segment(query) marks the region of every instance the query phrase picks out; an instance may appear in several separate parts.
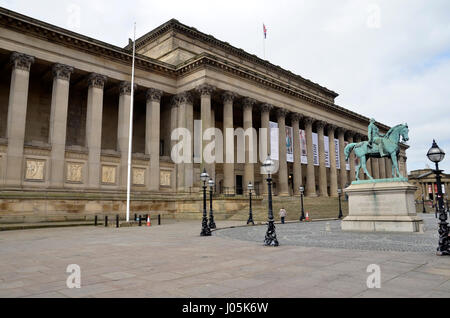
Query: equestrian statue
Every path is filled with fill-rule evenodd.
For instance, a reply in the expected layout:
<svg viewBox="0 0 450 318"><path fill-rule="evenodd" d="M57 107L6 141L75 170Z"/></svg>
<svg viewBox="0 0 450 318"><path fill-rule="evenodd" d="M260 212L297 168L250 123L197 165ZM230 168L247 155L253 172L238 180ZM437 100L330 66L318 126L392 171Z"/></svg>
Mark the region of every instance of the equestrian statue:
<svg viewBox="0 0 450 318"><path fill-rule="evenodd" d="M367 169L366 163L369 158L380 158L389 157L392 162L392 178L403 178L399 170L397 159L400 151L400 138L402 138L404 142L409 140L409 129L407 124L400 124L393 127L384 135L379 133L379 128L374 124L376 123L375 119L371 119L368 128L368 141L364 141L359 143L350 143L345 149L345 156L347 161L352 151L354 151L356 156L359 158L359 163L356 169L356 180L359 181L359 174L361 166L368 177L372 180L374 179L369 173Z"/></svg>

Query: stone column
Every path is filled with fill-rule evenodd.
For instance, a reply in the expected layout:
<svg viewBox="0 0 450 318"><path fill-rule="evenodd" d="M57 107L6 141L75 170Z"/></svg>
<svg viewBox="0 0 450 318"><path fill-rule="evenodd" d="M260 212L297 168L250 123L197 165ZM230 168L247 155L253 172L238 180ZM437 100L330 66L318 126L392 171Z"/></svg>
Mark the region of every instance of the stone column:
<svg viewBox="0 0 450 318"><path fill-rule="evenodd" d="M69 95L70 77L74 69L72 67L60 64L53 65L53 82L51 108L49 136L49 142L52 146L51 155L51 171L50 178L51 186L57 188L62 188L64 185L64 174L65 156L66 138L67 118Z"/></svg>
<svg viewBox="0 0 450 318"><path fill-rule="evenodd" d="M328 197L328 191L327 187L328 183L327 182L326 163L324 134L324 128L326 123L322 121L317 121L316 126L318 135L319 169L319 195L323 197Z"/></svg>
<svg viewBox="0 0 450 318"><path fill-rule="evenodd" d="M294 157L294 163L293 167L294 173L294 195L300 195L299 187L303 186L302 178L301 155L300 138L300 134L299 123L302 117L302 115L298 113L291 113L291 122L293 127Z"/></svg>
<svg viewBox="0 0 450 318"><path fill-rule="evenodd" d="M178 105L177 101L176 96L172 99L171 103L170 107L171 107L170 123L171 135L178 127L178 115L177 117L178 111ZM177 143L177 142L171 139L170 145L171 145L170 149L172 150ZM171 155L169 152L169 156Z"/></svg>
<svg viewBox="0 0 450 318"><path fill-rule="evenodd" d="M350 183L356 180L356 175L355 158L354 151L352 151L349 158L350 170ZM351 131L348 131L347 134L347 140L349 144L353 143L354 141L354 135L355 133Z"/></svg>
<svg viewBox="0 0 450 318"><path fill-rule="evenodd" d="M94 189L99 187L101 178L101 147L102 125L103 103L104 87L107 77L99 74L93 73L89 75L88 82L89 87L88 90L87 111L86 124L86 146L88 149L88 187Z"/></svg>
<svg viewBox="0 0 450 318"><path fill-rule="evenodd" d="M210 178L212 178L213 179L215 183L215 187L217 187L218 186L216 178L216 173L217 157L215 161L211 166L211 173ZM210 128L215 128L215 111L214 107L211 107L211 124ZM214 149L214 154L216 154L215 150ZM217 144L216 142L216 146L217 148ZM216 136L212 137L215 138L215 137ZM193 117L193 114L192 115Z"/></svg>
<svg viewBox="0 0 450 318"><path fill-rule="evenodd" d="M385 161L386 163L385 159L386 160L385 158L381 158L380 160L379 158L379 163L380 177L381 179L385 179L386 177L386 166Z"/></svg>
<svg viewBox="0 0 450 318"><path fill-rule="evenodd" d="M316 188L315 171L313 151L312 128L313 124L315 120L309 117L304 117L305 129L306 138L307 146L307 157L308 161L307 166L307 173L306 196L313 197L317 196Z"/></svg>
<svg viewBox="0 0 450 318"><path fill-rule="evenodd" d="M372 158L370 159L372 163L371 162L372 168L373 178L376 179L380 179L380 172L378 158Z"/></svg>
<svg viewBox="0 0 450 318"><path fill-rule="evenodd" d="M235 195L235 171L234 161L235 157L234 148L234 132L233 109L233 104L237 94L230 92L225 92L223 95L223 117L224 151L224 195Z"/></svg>
<svg viewBox="0 0 450 318"><path fill-rule="evenodd" d="M287 158L286 135L286 129L285 120L287 112L285 109L277 109L277 115L279 131L279 168L278 175L279 187L278 196L289 196L288 172L287 169Z"/></svg>
<svg viewBox="0 0 450 318"><path fill-rule="evenodd" d="M360 180L364 180L365 178L365 174L363 169L361 165L360 171L359 169L359 176ZM358 144L360 143L362 139L361 140L361 135L357 133L354 137L354 142ZM355 180L356 178L356 171L357 173L356 168L355 166ZM358 163L360 163L359 160L358 158ZM355 158L356 158L355 154L354 157Z"/></svg>
<svg viewBox="0 0 450 318"><path fill-rule="evenodd" d="M335 136L336 126L329 124L327 125L329 141L330 163L330 196L335 197L339 196L338 195L338 177L337 172L336 151Z"/></svg>
<svg viewBox="0 0 450 318"><path fill-rule="evenodd" d="M344 150L345 148L345 129L341 128L338 128L339 149L340 159L340 180L339 185L342 190L344 190L348 181L347 178L347 174L345 156Z"/></svg>
<svg viewBox="0 0 450 318"><path fill-rule="evenodd" d="M8 105L7 136L8 141L6 169L6 183L8 186L19 187L22 182L23 161L24 143L26 123L28 96L30 69L35 57L15 52L11 56L12 70L10 92Z"/></svg>
<svg viewBox="0 0 450 318"><path fill-rule="evenodd" d="M118 120L118 131L117 135L118 139L117 144L121 157L120 166L120 180L119 185L122 190L127 189L128 164L128 151L129 141L130 119L131 87L131 82L121 82L119 87L120 93L119 101ZM131 174L133 172L131 169Z"/></svg>
<svg viewBox="0 0 450 318"><path fill-rule="evenodd" d="M146 93L146 119L145 142L145 151L147 155L150 155L150 161L149 172L147 177L148 183L148 190L156 192L160 190L160 105L163 92L157 89L149 88Z"/></svg>
<svg viewBox="0 0 450 318"><path fill-rule="evenodd" d="M245 156L244 175L243 190L246 195L248 191L247 187L250 181L254 186L254 164L252 161L253 159L251 155L251 151L253 151L253 155L255 155L254 150L254 144L256 141L250 142L250 139L245 141ZM253 127L253 119L252 114L253 106L255 105L256 101L250 98L245 98L243 101L243 123L244 127L243 128L245 132L250 131Z"/></svg>
<svg viewBox="0 0 450 318"><path fill-rule="evenodd" d="M266 159L271 153L271 140L270 123L269 125L270 119L270 112L273 108L273 106L269 104L265 103L260 106L261 114L261 128L263 128L267 129L267 153L262 157L263 163ZM261 185L261 191L260 191L262 195L267 195L268 193L268 189L266 185L266 181L263 177L262 187Z"/></svg>
<svg viewBox="0 0 450 318"><path fill-rule="evenodd" d="M392 171L392 163L390 158L386 158L385 169L386 167L386 177L389 178L393 178Z"/></svg>
<svg viewBox="0 0 450 318"><path fill-rule="evenodd" d="M193 99L190 93L188 93L189 98L186 99L185 113L186 121L186 127L189 132L191 136L191 143L189 153L190 151L190 159L185 165L185 186L187 191L192 192L194 185L194 164L193 160L194 156L193 157L194 149L194 116L193 103ZM211 171L211 176L214 180L215 176L215 169L214 164Z"/></svg>
<svg viewBox="0 0 450 318"><path fill-rule="evenodd" d="M201 110L202 132L203 137L206 130L212 127L211 120L211 98L214 88L207 84L205 84L198 87L197 90L200 94L201 98ZM204 141L202 142L201 157L201 172L205 167L208 174L212 177L213 173L214 165L212 164L204 163L203 152L205 148L209 142Z"/></svg>
<svg viewBox="0 0 450 318"><path fill-rule="evenodd" d="M187 123L187 113L189 112L188 108L190 108L192 104L192 97L189 92L185 92L177 95L174 100L178 104L177 117L178 121L177 128L184 128L189 129ZM189 190L186 184L186 175L189 175L190 173L186 163L185 162L177 164L177 192L185 192ZM182 150L190 152L189 156L192 161L192 149L184 149Z"/></svg>

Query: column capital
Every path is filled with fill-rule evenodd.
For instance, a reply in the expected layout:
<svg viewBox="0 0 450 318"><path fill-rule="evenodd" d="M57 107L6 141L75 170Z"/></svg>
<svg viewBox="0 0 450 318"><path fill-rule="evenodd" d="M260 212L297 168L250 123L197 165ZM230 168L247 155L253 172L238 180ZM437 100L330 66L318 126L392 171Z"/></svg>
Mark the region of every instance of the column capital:
<svg viewBox="0 0 450 318"><path fill-rule="evenodd" d="M346 131L346 136L349 138L353 138L356 134L357 133L351 130L347 130L349 131Z"/></svg>
<svg viewBox="0 0 450 318"><path fill-rule="evenodd" d="M341 127L337 127L336 130L338 134L343 136L345 139L345 134L347 130L345 128Z"/></svg>
<svg viewBox="0 0 450 318"><path fill-rule="evenodd" d="M119 87L120 95L131 95L131 82L125 81L124 81L120 83ZM134 83L134 89L138 88L137 87L136 83L135 85Z"/></svg>
<svg viewBox="0 0 450 318"><path fill-rule="evenodd" d="M361 135L363 134L357 133L354 134L354 139L358 141L361 141L363 136Z"/></svg>
<svg viewBox="0 0 450 318"><path fill-rule="evenodd" d="M160 102L163 95L163 92L160 90L152 88L149 88L146 93L146 97L147 101L151 101Z"/></svg>
<svg viewBox="0 0 450 318"><path fill-rule="evenodd" d="M317 120L311 117L305 116L303 118L303 123L304 121L305 125L307 124L311 125Z"/></svg>
<svg viewBox="0 0 450 318"><path fill-rule="evenodd" d="M193 101L192 94L189 92L183 92L174 96L173 101L177 106L184 103L192 103Z"/></svg>
<svg viewBox="0 0 450 318"><path fill-rule="evenodd" d="M291 121L296 122L300 122L301 119L302 121L303 116L302 114L294 112L290 113L290 115Z"/></svg>
<svg viewBox="0 0 450 318"><path fill-rule="evenodd" d="M31 56L24 54L16 52L12 52L10 59L11 63L15 69L18 69L26 71L30 71L31 65L34 63L35 59L33 56Z"/></svg>
<svg viewBox="0 0 450 318"><path fill-rule="evenodd" d="M197 92L199 92L201 96L208 96L210 97L215 89L216 88L208 84L202 84L196 88Z"/></svg>
<svg viewBox="0 0 450 318"><path fill-rule="evenodd" d="M73 67L62 64L54 64L52 68L53 75L55 79L59 79L69 81L70 79L71 74L74 72L74 68Z"/></svg>
<svg viewBox="0 0 450 318"><path fill-rule="evenodd" d="M236 93L229 91L227 91L223 93L222 98L222 99L224 103L228 102L232 102L236 99L238 95Z"/></svg>
<svg viewBox="0 0 450 318"><path fill-rule="evenodd" d="M275 108L274 107L273 105L266 103L264 103L259 106L260 110L264 113L270 112L270 111Z"/></svg>
<svg viewBox="0 0 450 318"><path fill-rule="evenodd" d="M284 118L288 115L289 111L285 109L281 108L278 108L276 112L277 116L277 118Z"/></svg>
<svg viewBox="0 0 450 318"><path fill-rule="evenodd" d="M88 83L89 87L100 88L98 89L103 89L105 84L107 80L107 77L103 75L95 73L91 73L88 78Z"/></svg>
<svg viewBox="0 0 450 318"><path fill-rule="evenodd" d="M323 130L327 124L326 122L321 120L318 120L315 122L316 126L317 129L321 129Z"/></svg>
<svg viewBox="0 0 450 318"><path fill-rule="evenodd" d="M253 109L253 107L256 103L256 101L257 100L247 97L243 99L243 108L246 109Z"/></svg>
<svg viewBox="0 0 450 318"><path fill-rule="evenodd" d="M337 126L333 124L327 123L326 127L329 133L333 132L334 134L335 130L336 132Z"/></svg>

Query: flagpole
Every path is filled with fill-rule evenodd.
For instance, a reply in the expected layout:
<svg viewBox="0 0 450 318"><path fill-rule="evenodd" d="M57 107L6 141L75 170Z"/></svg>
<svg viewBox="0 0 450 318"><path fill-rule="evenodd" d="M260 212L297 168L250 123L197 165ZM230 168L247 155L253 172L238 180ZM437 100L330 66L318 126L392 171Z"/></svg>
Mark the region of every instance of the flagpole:
<svg viewBox="0 0 450 318"><path fill-rule="evenodd" d="M127 185L127 198L126 217L126 221L129 222L130 220L130 207L131 185L131 176L132 154L132 149L133 119L134 97L134 88L135 66L135 54L136 48L135 44L136 38L136 21L134 24L133 54L132 65L131 93L130 109L129 128L129 133L128 156L128 162Z"/></svg>

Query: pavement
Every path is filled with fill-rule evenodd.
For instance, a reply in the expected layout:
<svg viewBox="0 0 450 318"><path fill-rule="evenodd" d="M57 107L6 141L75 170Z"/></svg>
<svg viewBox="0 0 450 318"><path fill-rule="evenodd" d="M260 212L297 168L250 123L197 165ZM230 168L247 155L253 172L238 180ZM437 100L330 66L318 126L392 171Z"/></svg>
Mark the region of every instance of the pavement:
<svg viewBox="0 0 450 318"><path fill-rule="evenodd" d="M356 241L353 236L345 239L333 221L276 225L281 246L276 248L263 246L265 226L238 227L216 231L211 237L200 237L201 222L195 221L177 222L160 226L120 228L88 227L37 229L0 232L0 297L58 298L62 297L179 298L243 298L256 298L355 297L450 297L450 257L439 257L435 255L437 241L433 235L433 218L426 216L430 231L423 234L404 235L423 239L424 243L416 250L409 248L400 249L384 238L378 240L389 245L388 251L378 248L380 242L363 248L349 244L331 245L327 242L343 239L348 242ZM69 274L65 271L70 264L80 265L81 273L81 289L69 289L66 284ZM370 264L378 265L381 272L381 288L368 288L367 281L372 272L366 272ZM242 222L218 221L217 225L221 228L240 226ZM323 247L308 243L308 234L293 235L304 232L314 236L310 241L320 241L320 237L324 238ZM361 234L362 241L384 236ZM326 230L328 222L331 227L331 234ZM413 246L408 243L401 246Z"/></svg>

